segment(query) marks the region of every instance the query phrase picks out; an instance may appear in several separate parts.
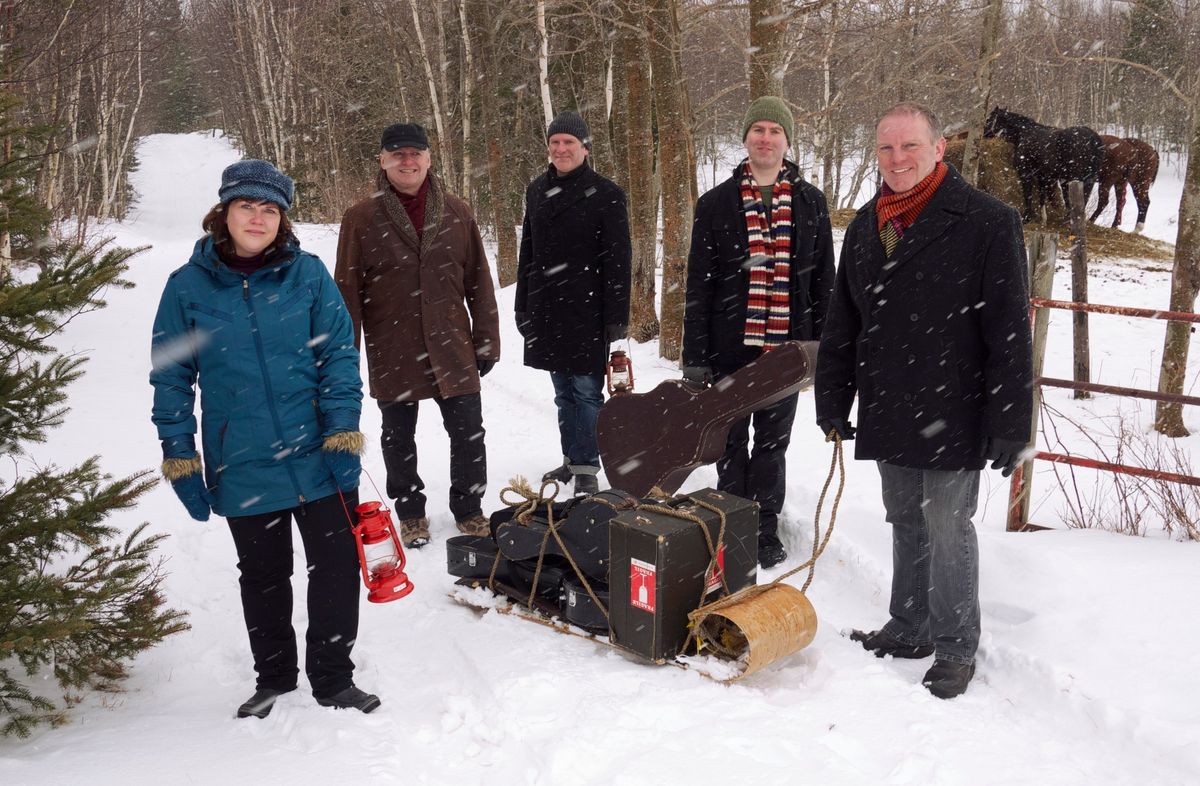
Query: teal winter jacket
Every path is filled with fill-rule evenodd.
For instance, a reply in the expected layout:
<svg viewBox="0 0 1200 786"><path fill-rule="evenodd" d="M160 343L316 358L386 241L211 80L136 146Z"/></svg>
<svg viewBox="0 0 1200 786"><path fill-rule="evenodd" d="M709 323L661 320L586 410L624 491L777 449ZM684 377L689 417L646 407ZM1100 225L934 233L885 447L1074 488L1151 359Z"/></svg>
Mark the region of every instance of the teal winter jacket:
<svg viewBox="0 0 1200 786"><path fill-rule="evenodd" d="M354 345L351 321L339 291L322 261L292 244L281 258L246 276L221 264L210 235L198 241L189 262L171 274L163 292L153 327L151 384L155 387L152 417L160 439L195 434L197 425L194 410L197 388L200 395L200 429L206 482L215 498L214 511L223 517L245 516L287 509L336 493L336 485L320 454L325 435L358 430L362 395L358 353Z"/></svg>

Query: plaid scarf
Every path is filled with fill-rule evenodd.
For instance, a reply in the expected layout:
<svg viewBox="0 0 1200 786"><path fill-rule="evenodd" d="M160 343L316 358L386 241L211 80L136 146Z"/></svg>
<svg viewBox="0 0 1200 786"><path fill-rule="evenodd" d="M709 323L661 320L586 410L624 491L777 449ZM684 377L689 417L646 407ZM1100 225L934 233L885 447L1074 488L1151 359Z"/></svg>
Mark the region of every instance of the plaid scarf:
<svg viewBox="0 0 1200 786"><path fill-rule="evenodd" d="M748 163L741 164L739 187L747 229L751 265L744 338L745 346L763 346L765 351L789 339L790 327L790 275L792 220L792 183L783 176L787 170L782 168L773 187L771 202L772 207L769 226L765 207Z"/></svg>
<svg viewBox="0 0 1200 786"><path fill-rule="evenodd" d="M376 185L386 213L401 235L413 249L423 256L429 252L438 236L444 207L444 187L432 173L428 174L426 183L428 190L425 196L424 215L424 225L420 232L415 228L408 212L400 197L387 180L386 172L380 170L377 176Z"/></svg>
<svg viewBox="0 0 1200 786"><path fill-rule="evenodd" d="M932 197L944 179L948 170L945 163L938 161L932 172L910 190L898 194L891 190L885 182L881 188L881 194L876 204L877 218L877 228L887 256L891 256L907 228L911 226Z"/></svg>

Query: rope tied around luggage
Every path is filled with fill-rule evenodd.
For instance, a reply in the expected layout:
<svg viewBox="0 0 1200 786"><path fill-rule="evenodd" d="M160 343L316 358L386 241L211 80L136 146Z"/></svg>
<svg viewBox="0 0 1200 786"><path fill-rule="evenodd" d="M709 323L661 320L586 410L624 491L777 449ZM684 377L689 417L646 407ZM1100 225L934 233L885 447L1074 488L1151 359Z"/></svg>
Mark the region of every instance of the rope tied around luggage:
<svg viewBox="0 0 1200 786"><path fill-rule="evenodd" d="M685 652L692 641L696 640L696 651L706 648L731 658L739 658L749 642L736 631L732 622L713 626L711 631L703 625L710 616L741 602L760 596L806 568L810 573L799 592L805 593L813 581L816 561L823 554L834 528L838 509L845 485L845 476L842 438L832 429L826 436L826 442L832 442L834 447L829 470L820 494L814 518L813 552L808 560L765 584L756 584L697 608L688 614L691 631L681 650L681 654ZM836 470L839 478L838 486L830 511L830 519L822 538L820 522L822 510Z"/></svg>
<svg viewBox="0 0 1200 786"><path fill-rule="evenodd" d="M579 567L557 530L557 523L554 516L553 503L561 486L554 480L545 480L536 493L524 477L518 475L500 493L500 499L504 504L518 508L513 519L522 526L529 527L529 519L541 505L545 506L547 529L540 545L532 584L526 606L532 611L549 539L553 537L593 602L607 620L610 616L607 607L600 601L583 571ZM495 592L494 577L501 558L498 550L489 577L489 589ZM506 499L506 493L517 495L518 499ZM548 487L554 487L548 495Z"/></svg>
<svg viewBox="0 0 1200 786"><path fill-rule="evenodd" d="M726 528L726 515L723 510L699 499L688 498L687 504L703 508L717 515L719 522L718 536L715 545L708 529L700 517L687 511L663 505L643 504L637 505L637 510L652 512L691 522L697 525L704 537L710 557L705 574L706 578L716 573L725 592L729 592L728 584L723 570L716 570L720 551L723 545ZM700 604L707 593L707 580L701 590Z"/></svg>

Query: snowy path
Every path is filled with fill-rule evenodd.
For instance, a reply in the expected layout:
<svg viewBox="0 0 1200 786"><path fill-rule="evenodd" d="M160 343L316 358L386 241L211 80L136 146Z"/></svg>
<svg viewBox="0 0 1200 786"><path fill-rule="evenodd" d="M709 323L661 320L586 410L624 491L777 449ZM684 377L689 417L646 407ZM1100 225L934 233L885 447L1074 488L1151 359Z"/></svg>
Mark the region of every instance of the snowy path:
<svg viewBox="0 0 1200 786"><path fill-rule="evenodd" d="M266 721L234 721L231 713L253 684L240 612L232 544L223 521L191 522L166 486L154 490L121 526L149 519L155 532L166 532L169 602L189 612L192 629L139 658L125 694L85 701L70 726L41 732L29 741L0 740L0 784L316 783L341 782L436 784L960 784L1182 784L1200 781L1200 638L1193 605L1200 594L1200 545L1071 529L1025 536L1002 532L1007 487L994 472L983 483L979 522L984 635L977 677L965 696L940 702L918 685L928 662L875 660L839 632L884 621L890 580L890 534L883 523L875 468L847 461L848 483L835 533L809 594L821 620L815 642L802 653L738 685L725 686L676 669L648 666L578 639L493 613L480 614L451 602L442 541L454 531L446 505L447 443L434 407L426 407L418 435L436 542L408 557L416 593L392 605L363 605L356 679L385 702L373 716L323 710L301 689L283 698ZM46 451L62 465L99 452L109 473L124 474L157 464L158 450L149 420L148 335L162 282L186 258L223 166L236 157L222 140L193 135L144 139L136 184L143 201L136 220L112 229L121 245L155 244L134 262L135 290L111 293L109 309L76 320L62 344L89 355L88 375L71 389L71 417ZM488 507L512 475L536 476L559 461L549 379L520 365L509 290L499 292L505 359L483 383L490 475ZM806 416L800 415L790 456L787 537L794 566L810 548L811 517L830 456ZM1094 323L1100 378L1121 385L1154 368L1162 331L1119 322ZM1142 271L1131 282L1099 270L1092 283L1095 301L1151 304L1166 293L1164 274ZM640 390L678 373L648 345L632 348ZM332 266L337 227L301 227L303 243ZM1055 326L1051 363L1069 366L1069 331ZM1077 404L1058 402L1076 414L1112 412L1112 403ZM362 430L377 441L379 412L368 400ZM691 477L687 489L713 484L716 475L708 467ZM1037 515L1054 524L1062 503L1047 499ZM375 450L366 467L382 487L383 463ZM811 412L810 394L801 397L800 413Z"/></svg>

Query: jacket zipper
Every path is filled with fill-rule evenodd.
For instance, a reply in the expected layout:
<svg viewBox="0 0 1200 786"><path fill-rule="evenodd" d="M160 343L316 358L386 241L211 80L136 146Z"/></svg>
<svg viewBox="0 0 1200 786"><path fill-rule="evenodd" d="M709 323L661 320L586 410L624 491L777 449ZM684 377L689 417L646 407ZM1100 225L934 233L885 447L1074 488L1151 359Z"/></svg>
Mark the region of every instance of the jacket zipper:
<svg viewBox="0 0 1200 786"><path fill-rule="evenodd" d="M280 444L286 448L281 422L275 405L273 392L266 363L265 352L262 342L261 333L258 327L256 310L250 297L248 276L243 275L243 299L247 306L249 313L256 351L259 361L267 396L267 403ZM299 502L302 506L306 501L302 493L292 462L288 461L285 456L283 461L296 493Z"/></svg>

